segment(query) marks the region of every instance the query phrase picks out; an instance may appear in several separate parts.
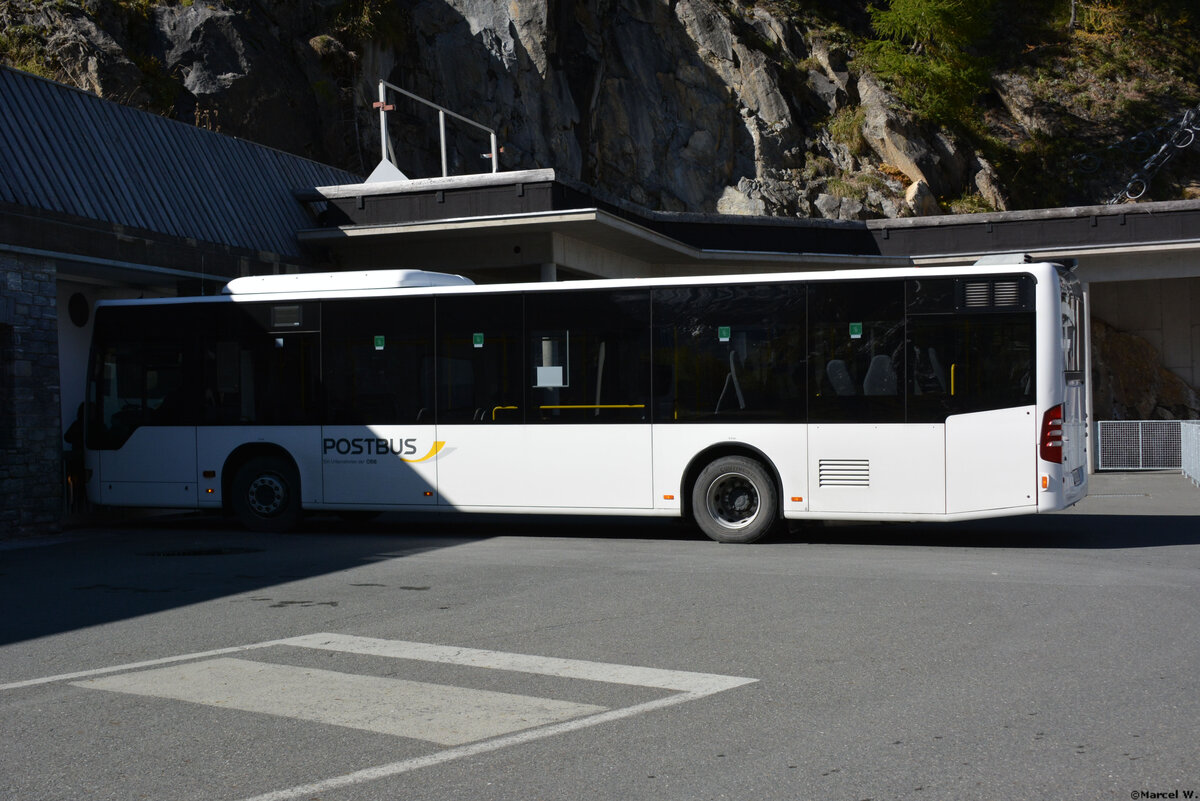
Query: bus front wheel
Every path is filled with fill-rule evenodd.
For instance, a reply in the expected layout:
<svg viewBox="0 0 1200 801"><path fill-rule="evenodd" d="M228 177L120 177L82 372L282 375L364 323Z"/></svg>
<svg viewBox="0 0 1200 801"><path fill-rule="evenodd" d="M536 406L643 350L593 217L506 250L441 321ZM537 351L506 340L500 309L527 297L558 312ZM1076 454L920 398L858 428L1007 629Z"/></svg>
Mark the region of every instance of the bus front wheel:
<svg viewBox="0 0 1200 801"><path fill-rule="evenodd" d="M769 532L775 524L778 516L778 500L774 481L762 464L755 460L744 456L725 456L715 460L704 468L697 477L691 497L693 517L702 531L713 540L724 543L750 543L756 541Z"/></svg>
<svg viewBox="0 0 1200 801"><path fill-rule="evenodd" d="M251 459L239 468L234 475L231 487L231 506L236 517L242 525L253 531L272 532L286 531L295 527L300 517L299 486L299 476L294 466L284 460L268 456Z"/></svg>

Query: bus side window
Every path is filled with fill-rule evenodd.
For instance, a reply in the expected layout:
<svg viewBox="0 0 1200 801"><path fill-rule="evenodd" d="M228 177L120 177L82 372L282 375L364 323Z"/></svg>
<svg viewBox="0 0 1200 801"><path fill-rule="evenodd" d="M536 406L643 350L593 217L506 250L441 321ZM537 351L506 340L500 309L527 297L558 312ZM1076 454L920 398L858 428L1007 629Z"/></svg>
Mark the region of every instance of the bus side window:
<svg viewBox="0 0 1200 801"><path fill-rule="evenodd" d="M754 284L730 286L705 286L655 289L654 294L655 422L713 422L723 420L778 422L805 420L805 337L806 287L801 284ZM664 371L671 381L664 385L657 372Z"/></svg>
<svg viewBox="0 0 1200 801"><path fill-rule="evenodd" d="M874 423L905 422L905 399L900 380L908 360L905 350L904 281L853 280L811 283L809 299L809 341L812 382L809 391L809 419L814 422L851 422Z"/></svg>
<svg viewBox="0 0 1200 801"><path fill-rule="evenodd" d="M1034 402L1034 321L1032 312L998 314L914 315L909 321L908 370L908 422L943 422L949 415L1023 406Z"/></svg>
<svg viewBox="0 0 1200 801"><path fill-rule="evenodd" d="M349 425L432 423L433 389L428 360L434 334L433 301L428 298L395 298L391 299L326 301L323 305L323 344L325 423Z"/></svg>
<svg viewBox="0 0 1200 801"><path fill-rule="evenodd" d="M524 422L523 352L522 341L524 300L521 295L513 293L475 296L445 296L437 298L435 310L437 325L437 423L516 424Z"/></svg>
<svg viewBox="0 0 1200 801"><path fill-rule="evenodd" d="M186 425L195 424L191 400L184 385L186 348L185 342L174 343L157 340L151 343L127 342L112 344L100 351L90 394L94 407L89 428L89 448L118 448L142 425Z"/></svg>
<svg viewBox="0 0 1200 801"><path fill-rule="evenodd" d="M650 295L647 290L616 290L591 290L551 294L531 292L526 295L527 355L528 362L526 395L530 409L526 422L636 422L650 419Z"/></svg>

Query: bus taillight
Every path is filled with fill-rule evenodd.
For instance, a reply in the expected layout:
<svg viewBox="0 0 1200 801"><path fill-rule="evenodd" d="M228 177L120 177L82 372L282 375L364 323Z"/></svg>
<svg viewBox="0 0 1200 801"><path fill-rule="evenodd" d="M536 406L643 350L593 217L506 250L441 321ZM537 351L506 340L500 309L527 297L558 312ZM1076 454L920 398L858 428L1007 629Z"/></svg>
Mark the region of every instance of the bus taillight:
<svg viewBox="0 0 1200 801"><path fill-rule="evenodd" d="M1047 410L1043 416L1039 446L1040 458L1046 461L1062 464L1063 458L1063 405L1059 404Z"/></svg>

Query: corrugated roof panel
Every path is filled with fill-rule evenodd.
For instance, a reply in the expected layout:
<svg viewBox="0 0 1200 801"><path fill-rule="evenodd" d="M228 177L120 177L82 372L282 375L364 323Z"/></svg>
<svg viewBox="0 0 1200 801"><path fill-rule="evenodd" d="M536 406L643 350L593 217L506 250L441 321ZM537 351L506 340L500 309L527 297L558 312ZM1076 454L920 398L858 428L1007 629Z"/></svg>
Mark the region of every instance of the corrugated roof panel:
<svg viewBox="0 0 1200 801"><path fill-rule="evenodd" d="M135 123L138 119L132 115L116 114L109 104L88 103L93 106L97 116L97 123L91 134L102 146L112 149L114 165L113 179L122 181L130 190L129 196L118 206L107 211L113 221L174 234L178 233L165 225L159 210L161 203L158 184L152 180L147 165L148 154L153 148L153 140L141 134Z"/></svg>
<svg viewBox="0 0 1200 801"><path fill-rule="evenodd" d="M125 161L135 168L133 178L137 181L138 204L152 224L153 229L181 237L195 236L202 239L207 237L195 235L203 232L194 221L181 220L177 209L179 196L194 196L194 190L164 167L162 155L163 149L169 146L170 136L164 137L159 129L162 119L148 114L127 115L119 113L119 109L105 108L110 125L118 126L125 134L122 148ZM167 134L178 134L172 130Z"/></svg>
<svg viewBox="0 0 1200 801"><path fill-rule="evenodd" d="M35 101L25 108L34 129L42 134L33 144L33 152L40 161L45 188L55 194L53 199L60 211L91 219L102 219L101 207L96 198L92 165L83 162L78 156L83 128L69 109L72 105L70 96L63 97L54 92L52 84L44 83L35 86Z"/></svg>
<svg viewBox="0 0 1200 801"><path fill-rule="evenodd" d="M38 104L35 91L31 97L25 97L23 102L1 116L12 122L16 146L21 150L23 172L19 179L28 203L54 211L64 211L63 202L70 196L57 175L45 147L44 139L41 132L44 127L36 112ZM6 86L5 98L10 96Z"/></svg>
<svg viewBox="0 0 1200 801"><path fill-rule="evenodd" d="M92 187L101 205L101 215L105 218L110 218L117 214L118 209L127 208L136 213L137 188L127 179L122 160L117 158L116 142L112 140L101 104L86 102L86 96L72 93L65 104L69 106L79 125L92 131L94 135L77 137L78 158L95 166L94 175L100 178ZM148 227L149 219L146 215L138 215L129 223L142 227Z"/></svg>
<svg viewBox="0 0 1200 801"><path fill-rule="evenodd" d="M212 241L220 241L226 244L236 244L230 235L231 229L239 224L234 211L221 201L228 188L223 184L221 171L215 167L221 158L213 152L205 152L203 130L187 127L164 143L164 149L157 153L152 169L153 178L164 184L186 187L187 191L173 194L163 198L163 213L185 226L191 236Z"/></svg>
<svg viewBox="0 0 1200 801"><path fill-rule="evenodd" d="M129 147L129 138L121 135L118 129L109 122L104 103L79 102L83 112L83 120L96 134L89 139L97 158L102 164L106 176L112 176L107 181L111 206L107 210L108 215L116 215L118 209L127 209L136 221L138 227L149 228L150 216L138 205L142 197L127 160L123 156L123 148Z"/></svg>
<svg viewBox="0 0 1200 801"><path fill-rule="evenodd" d="M103 100L93 95L0 66L0 198L6 202L250 250L299 255L296 231L312 224L292 191L302 188L360 182L362 178L336 168Z"/></svg>

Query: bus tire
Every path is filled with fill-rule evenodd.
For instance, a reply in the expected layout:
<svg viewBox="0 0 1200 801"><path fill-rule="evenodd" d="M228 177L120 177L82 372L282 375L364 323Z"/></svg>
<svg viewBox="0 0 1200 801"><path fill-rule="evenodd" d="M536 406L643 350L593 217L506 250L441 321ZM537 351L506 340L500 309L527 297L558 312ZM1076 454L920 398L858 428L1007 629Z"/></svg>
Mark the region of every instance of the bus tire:
<svg viewBox="0 0 1200 801"><path fill-rule="evenodd" d="M281 532L290 530L298 524L300 517L300 483L297 469L288 461L277 457L261 456L249 460L236 471L231 486L231 507L238 521L249 530L263 532Z"/></svg>
<svg viewBox="0 0 1200 801"><path fill-rule="evenodd" d="M757 541L773 528L778 518L778 496L774 482L768 471L759 461L743 456L724 456L708 464L699 474L694 484L691 499L693 517L702 532L715 541L725 543L749 543Z"/></svg>

